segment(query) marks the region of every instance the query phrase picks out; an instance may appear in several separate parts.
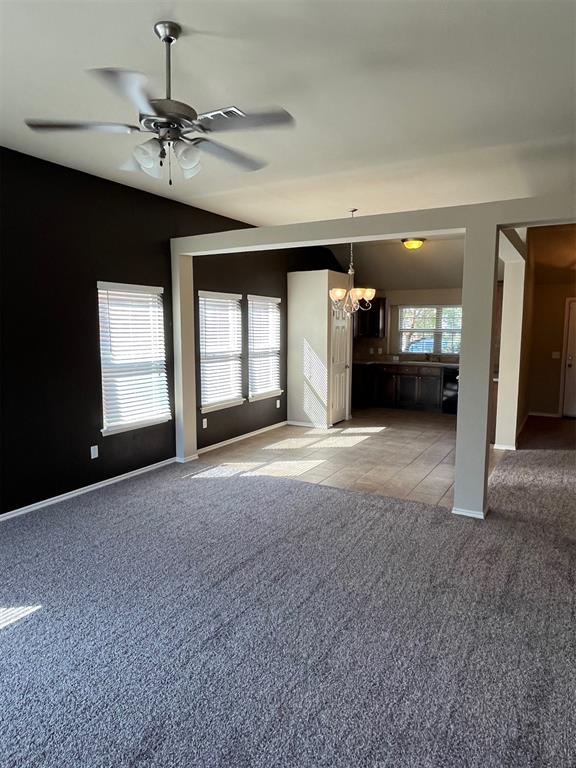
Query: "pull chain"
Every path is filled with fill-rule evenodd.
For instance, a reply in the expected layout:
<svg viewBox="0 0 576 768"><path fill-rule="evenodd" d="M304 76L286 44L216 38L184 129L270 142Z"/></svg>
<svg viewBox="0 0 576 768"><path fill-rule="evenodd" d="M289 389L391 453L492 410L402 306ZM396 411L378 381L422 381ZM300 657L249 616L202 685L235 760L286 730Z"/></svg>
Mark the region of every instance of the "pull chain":
<svg viewBox="0 0 576 768"><path fill-rule="evenodd" d="M172 186L173 182L172 183L172 178L171 157L172 155L171 150L171 146L169 143L168 154L169 175L169 185Z"/></svg>

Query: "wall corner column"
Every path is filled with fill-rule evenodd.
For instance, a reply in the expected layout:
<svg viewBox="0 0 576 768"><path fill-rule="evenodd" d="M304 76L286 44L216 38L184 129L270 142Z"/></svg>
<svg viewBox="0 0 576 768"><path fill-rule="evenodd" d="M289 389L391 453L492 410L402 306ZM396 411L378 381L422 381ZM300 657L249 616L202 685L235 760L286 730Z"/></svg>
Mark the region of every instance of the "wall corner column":
<svg viewBox="0 0 576 768"><path fill-rule="evenodd" d="M488 468L492 343L492 317L496 282L497 228L495 223L481 219L469 223L466 229L462 302L463 310L456 448L454 506L453 513L483 519L487 513L487 488Z"/></svg>
<svg viewBox="0 0 576 768"><path fill-rule="evenodd" d="M195 335L194 314L193 259L190 255L179 254L172 242L172 276L173 310L174 370L174 387L176 454L177 461L183 462L197 458L196 413Z"/></svg>

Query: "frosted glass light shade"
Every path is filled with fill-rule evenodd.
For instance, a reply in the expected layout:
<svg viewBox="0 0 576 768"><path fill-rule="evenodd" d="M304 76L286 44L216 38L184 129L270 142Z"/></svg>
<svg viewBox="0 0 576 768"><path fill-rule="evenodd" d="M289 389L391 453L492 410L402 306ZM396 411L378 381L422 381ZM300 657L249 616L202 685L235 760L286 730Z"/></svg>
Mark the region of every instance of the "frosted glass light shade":
<svg viewBox="0 0 576 768"><path fill-rule="evenodd" d="M376 291L372 288L368 288L364 289L364 299L369 302L373 299L374 299Z"/></svg>
<svg viewBox="0 0 576 768"><path fill-rule="evenodd" d="M360 287L356 287L358 288L352 288L351 291L352 298L357 301L363 300L364 296L364 291L366 290Z"/></svg>
<svg viewBox="0 0 576 768"><path fill-rule="evenodd" d="M346 296L347 290L344 288L334 288L329 291L330 297L333 301L343 301Z"/></svg>

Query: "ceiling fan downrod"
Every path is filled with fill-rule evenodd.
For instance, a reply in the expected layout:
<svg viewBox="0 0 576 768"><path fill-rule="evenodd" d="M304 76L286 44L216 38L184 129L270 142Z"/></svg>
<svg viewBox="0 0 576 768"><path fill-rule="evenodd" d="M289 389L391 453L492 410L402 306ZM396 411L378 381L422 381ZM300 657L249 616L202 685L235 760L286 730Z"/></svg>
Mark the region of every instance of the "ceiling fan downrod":
<svg viewBox="0 0 576 768"><path fill-rule="evenodd" d="M154 31L158 38L165 44L166 94L166 99L171 100L171 46L179 37L181 33L181 26L175 22L171 21L159 21L154 26Z"/></svg>

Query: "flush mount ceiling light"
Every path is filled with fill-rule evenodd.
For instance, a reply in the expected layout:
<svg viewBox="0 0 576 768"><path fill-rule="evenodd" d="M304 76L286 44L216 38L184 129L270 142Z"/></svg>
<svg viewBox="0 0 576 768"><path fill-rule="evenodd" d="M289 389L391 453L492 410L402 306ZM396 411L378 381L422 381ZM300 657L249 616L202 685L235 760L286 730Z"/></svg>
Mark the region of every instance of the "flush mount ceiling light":
<svg viewBox="0 0 576 768"><path fill-rule="evenodd" d="M351 241L350 246L350 263L348 273L348 288L334 288L329 291L334 311L342 311L349 315L359 310L367 310L371 308L371 301L375 295L375 289L371 288L366 288L354 287L353 248L353 244ZM358 210L354 208L350 210L352 219Z"/></svg>
<svg viewBox="0 0 576 768"><path fill-rule="evenodd" d="M425 238L405 238L401 240L403 245L407 250L417 250L421 248L425 241Z"/></svg>
<svg viewBox="0 0 576 768"><path fill-rule="evenodd" d="M138 114L138 124L123 124L119 123L28 119L26 123L33 131L94 131L112 134L154 134L152 138L135 148L128 162L121 166L122 170L139 171L156 178L162 177L162 168L167 164L171 184L171 160L173 156L187 180L199 172L201 154L214 156L242 170L254 171L264 167L267 163L207 138L213 133L241 130L293 126L294 120L288 112L280 108L259 112L246 113L234 106L201 113L188 104L172 99L171 76L171 48L181 35L182 28L175 21L160 21L154 27L154 33L165 46L165 98L154 98L149 94L147 78L142 73L115 68L95 69L89 71L106 86L128 101Z"/></svg>

